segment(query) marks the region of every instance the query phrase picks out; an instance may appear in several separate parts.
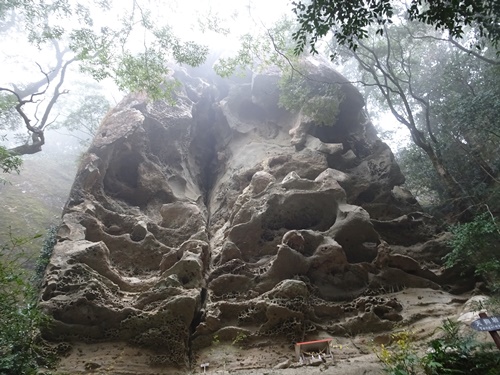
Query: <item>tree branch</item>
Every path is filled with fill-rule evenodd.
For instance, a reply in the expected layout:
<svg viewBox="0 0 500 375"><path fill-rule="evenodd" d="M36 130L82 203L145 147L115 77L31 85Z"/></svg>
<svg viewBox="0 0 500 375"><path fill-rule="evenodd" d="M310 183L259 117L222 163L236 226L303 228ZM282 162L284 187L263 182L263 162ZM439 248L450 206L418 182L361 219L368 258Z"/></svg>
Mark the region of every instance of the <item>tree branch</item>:
<svg viewBox="0 0 500 375"><path fill-rule="evenodd" d="M59 81L41 119L39 124L35 125L30 124L32 121L24 111L23 106L28 103L36 103L35 98L37 96L45 94L50 83L49 75L42 70L41 66L37 63L41 71L45 76L46 88L42 91L34 92L29 94L29 99L23 99L19 93L14 90L8 88L0 87L0 91L5 91L15 96L17 100L17 103L14 108L22 119L26 128L31 134L31 143L27 142L24 144L8 150L11 154L16 155L33 154L41 151L45 141L44 130L47 125L48 118L53 107L60 96L68 91L59 91L63 83L64 83L66 70L69 65L77 59L73 58L62 65ZM35 118L37 118L35 112Z"/></svg>
<svg viewBox="0 0 500 375"><path fill-rule="evenodd" d="M472 55L477 58L483 61L493 65L500 65L500 61L491 59L484 56L472 50L468 49L450 37L448 39L449 42L462 51Z"/></svg>
<svg viewBox="0 0 500 375"><path fill-rule="evenodd" d="M46 126L47 121L51 111L54 105L57 101L60 95L67 93L69 91L59 91L65 79L66 70L69 65L77 59L74 58L67 61L62 67L60 76L59 81L55 88L54 93L46 108L40 124L37 128L43 131Z"/></svg>
<svg viewBox="0 0 500 375"><path fill-rule="evenodd" d="M39 92L40 88L45 85L49 82L56 78L63 64L63 58L67 51L68 50L61 51L57 40L52 40L55 50L55 54L57 61L56 66L49 73L45 74L45 78L39 80L39 81L28 84L24 89L19 88L13 83L14 90L18 95L19 97L24 98L35 93Z"/></svg>

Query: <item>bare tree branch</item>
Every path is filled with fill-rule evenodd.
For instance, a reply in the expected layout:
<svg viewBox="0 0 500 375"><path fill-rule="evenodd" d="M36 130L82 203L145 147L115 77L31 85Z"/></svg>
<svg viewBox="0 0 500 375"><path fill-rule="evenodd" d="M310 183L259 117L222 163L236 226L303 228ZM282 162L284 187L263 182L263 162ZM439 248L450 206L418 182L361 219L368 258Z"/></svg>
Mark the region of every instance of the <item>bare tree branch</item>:
<svg viewBox="0 0 500 375"><path fill-rule="evenodd" d="M46 86L42 91L32 92L28 94L30 98L24 99L19 93L12 89L0 87L0 91L5 91L15 96L17 100L17 103L14 108L22 119L26 128L31 134L31 142L26 142L25 144L9 149L9 152L14 155L34 154L41 151L42 147L45 143L45 139L44 130L48 124L47 121L52 110L59 97L68 91L60 91L65 79L66 70L69 65L77 59L73 58L63 64L60 70L59 81L54 90L54 92L43 114L42 118L38 121L37 110L34 116L37 122L34 126L31 122L33 122L26 113L23 108L24 105L30 103L39 103L34 99L38 96L45 94L50 84L50 73L46 73L42 70L41 66L37 63L40 70L45 77L44 80ZM43 82L41 80L37 82Z"/></svg>
<svg viewBox="0 0 500 375"><path fill-rule="evenodd" d="M48 117L54 105L57 101L60 95L67 93L68 91L65 90L61 92L60 89L65 79L66 69L71 63L75 61L75 58L67 61L63 66L61 70L60 79L59 77L59 82L55 88L54 93L46 108L40 124L38 128L43 131L47 124Z"/></svg>
<svg viewBox="0 0 500 375"><path fill-rule="evenodd" d="M429 35L414 35L409 28L406 28L411 37L415 39L430 39L442 41L446 41L450 43L462 51L472 55L477 58L483 61L493 65L500 65L500 61L498 60L491 59L471 49L465 47L459 43L454 39L450 35L447 39Z"/></svg>
<svg viewBox="0 0 500 375"><path fill-rule="evenodd" d="M35 93L39 92L41 88L49 82L55 79L59 73L63 65L64 55L69 51L66 49L61 52L58 41L52 39L52 43L55 49L56 65L49 73L45 74L45 78L39 80L39 81L28 84L27 87L20 89L17 85L13 84L14 90L21 98L24 98Z"/></svg>

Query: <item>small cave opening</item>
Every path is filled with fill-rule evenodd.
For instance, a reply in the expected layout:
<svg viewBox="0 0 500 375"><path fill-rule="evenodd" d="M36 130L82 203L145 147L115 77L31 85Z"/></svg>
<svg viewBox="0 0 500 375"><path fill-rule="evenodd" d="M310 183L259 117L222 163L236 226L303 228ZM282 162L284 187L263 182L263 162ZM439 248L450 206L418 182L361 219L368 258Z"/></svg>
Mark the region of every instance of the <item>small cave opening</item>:
<svg viewBox="0 0 500 375"><path fill-rule="evenodd" d="M127 150L115 156L109 166L104 179L104 186L107 192L119 196L124 188L133 189L137 189L139 176L138 167L142 160L141 154L131 152Z"/></svg>
<svg viewBox="0 0 500 375"><path fill-rule="evenodd" d="M136 154L128 154L120 157L120 163L117 167L115 174L116 178L120 181L133 188L137 188L138 174L138 168L140 161L140 157Z"/></svg>
<svg viewBox="0 0 500 375"><path fill-rule="evenodd" d="M374 201L376 197L376 193L372 190L374 189L369 189L360 193L357 198L355 202L355 204L357 204L361 205L364 203L370 203Z"/></svg>
<svg viewBox="0 0 500 375"><path fill-rule="evenodd" d="M322 126L314 125L309 128L308 133L309 134L317 138L321 141L327 143L344 143L345 138L343 133L339 130L337 125L338 121L335 124L327 126Z"/></svg>
<svg viewBox="0 0 500 375"><path fill-rule="evenodd" d="M182 162L182 156L175 144L176 144L177 140L181 139L185 136L186 130L183 124L169 124L168 131L162 123L150 117L145 117L144 126L148 139L149 150L151 154L156 156L162 163L175 167L178 167Z"/></svg>
<svg viewBox="0 0 500 375"><path fill-rule="evenodd" d="M374 242L365 242L361 243L356 239L351 239L348 237L335 237L335 240L341 245L344 250L348 263L364 263L362 262L371 263L376 257L378 252L377 247L378 244Z"/></svg>

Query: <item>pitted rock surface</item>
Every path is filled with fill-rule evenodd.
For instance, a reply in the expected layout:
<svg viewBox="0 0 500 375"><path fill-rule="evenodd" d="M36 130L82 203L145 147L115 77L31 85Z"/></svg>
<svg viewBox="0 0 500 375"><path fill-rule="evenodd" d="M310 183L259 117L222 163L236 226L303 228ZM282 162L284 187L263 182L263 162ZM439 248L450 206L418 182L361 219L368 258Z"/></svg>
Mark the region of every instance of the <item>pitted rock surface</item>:
<svg viewBox="0 0 500 375"><path fill-rule="evenodd" d="M383 331L391 328L401 319L402 306L397 301L376 297L377 293L408 288L441 288L439 276L424 268L405 249L424 248L429 241L440 242L430 218L418 213L418 203L399 186L405 181L388 146L379 139L363 108L363 99L357 90L326 64L310 65L310 76L338 87L342 94L339 114L327 124L318 124L298 110L290 113L278 105L278 77L275 73L250 75L243 79L223 81L178 68L175 75L182 84L174 106L162 101L152 102L140 94L131 94L106 116L93 143L81 163L60 227L58 240L45 277L42 305L54 318L54 323L44 334L51 339L93 342L116 340L152 349L151 365L187 367L198 351L218 340L244 342L272 337L290 342L312 339L320 333Z"/></svg>

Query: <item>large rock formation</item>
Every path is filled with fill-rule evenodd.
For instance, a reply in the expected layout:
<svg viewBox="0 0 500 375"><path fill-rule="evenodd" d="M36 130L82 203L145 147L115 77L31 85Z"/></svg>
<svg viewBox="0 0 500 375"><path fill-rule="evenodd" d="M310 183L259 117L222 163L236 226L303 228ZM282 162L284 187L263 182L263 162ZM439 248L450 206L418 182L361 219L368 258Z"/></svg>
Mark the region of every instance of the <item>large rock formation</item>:
<svg viewBox="0 0 500 375"><path fill-rule="evenodd" d="M294 113L279 107L279 75L271 71L228 81L197 76L195 72L177 68L175 76L182 84L174 106L162 101L152 102L140 94L131 94L107 115L82 162L64 213L57 244L46 274L41 304L55 319L46 336L55 340L98 341L115 340L158 350L150 359L153 364L187 366L196 352L218 340L257 340L266 337L282 338L290 342L312 338L320 332L352 334L390 329L400 319L401 304L395 299L376 297L381 292L411 287L440 289L440 278L411 257L393 252L417 245L423 247L432 234L413 197L399 186L405 181L388 146L380 141L363 109L364 103L358 91L327 65L308 63L307 92L312 93ZM328 107L305 111L318 98ZM335 97L325 100L324 85L335 89Z"/></svg>

